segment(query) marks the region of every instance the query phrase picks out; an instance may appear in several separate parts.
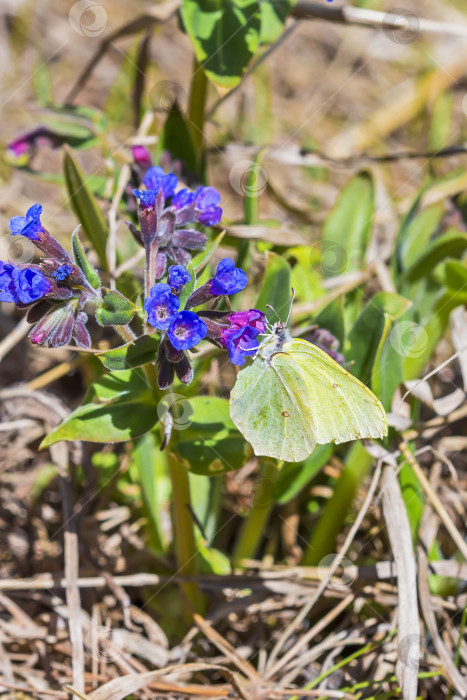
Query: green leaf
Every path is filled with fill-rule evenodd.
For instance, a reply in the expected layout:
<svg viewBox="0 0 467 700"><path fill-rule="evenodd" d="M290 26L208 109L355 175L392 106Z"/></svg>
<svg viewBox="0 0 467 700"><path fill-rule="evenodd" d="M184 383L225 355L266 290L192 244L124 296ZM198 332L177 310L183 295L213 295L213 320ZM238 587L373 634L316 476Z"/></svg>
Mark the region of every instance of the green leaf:
<svg viewBox="0 0 467 700"><path fill-rule="evenodd" d="M83 249L78 236L78 231L79 227L77 227L72 235L72 249L73 259L76 265L80 268L89 284L95 289L100 288L100 280L98 274L95 269L88 260Z"/></svg>
<svg viewBox="0 0 467 700"><path fill-rule="evenodd" d="M335 449L335 445L329 444L327 445L318 445L308 458L304 462L286 463L279 472L275 485L274 492L276 502L280 505L284 505L298 495L328 461Z"/></svg>
<svg viewBox="0 0 467 700"><path fill-rule="evenodd" d="M176 101L172 106L164 124L159 138L157 151L160 157L163 151L168 151L174 160L180 160L186 167L189 172L200 177L202 175L197 152L193 143L190 130L183 114Z"/></svg>
<svg viewBox="0 0 467 700"><path fill-rule="evenodd" d="M96 310L95 314L97 322L102 326L126 325L131 321L138 307L116 290L111 290L106 293L100 306Z"/></svg>
<svg viewBox="0 0 467 700"><path fill-rule="evenodd" d="M189 421L184 421L181 429L177 431L177 420L174 421L173 443L169 446L187 465L195 474L214 475L238 469L245 463L245 440L234 425L230 417L228 399L212 396L199 396L187 399L192 413Z"/></svg>
<svg viewBox="0 0 467 700"><path fill-rule="evenodd" d="M108 443L126 441L144 434L154 426L158 419L157 405L143 375L136 370L104 375L91 384L81 405L47 435L41 445L42 449L57 442L78 440L102 443Z"/></svg>
<svg viewBox="0 0 467 700"><path fill-rule="evenodd" d="M417 327L419 332L419 337L423 336L424 342L420 348L418 342L416 352L410 351L403 356L403 379L408 380L418 378L432 355L439 341L447 328L451 311L460 305L467 304L467 289L462 292L450 290L440 295L424 318L420 319Z"/></svg>
<svg viewBox="0 0 467 700"><path fill-rule="evenodd" d="M140 484L141 492L150 523L149 533L150 537L150 544L157 552L163 552L165 544L165 529L163 519L164 505L170 501L170 491L171 487L167 464L166 453L160 450L160 442L158 431L154 430L137 439L131 453L131 462L129 468L132 479Z"/></svg>
<svg viewBox="0 0 467 700"><path fill-rule="evenodd" d="M143 335L135 340L123 345L101 353L96 353L96 355L106 368L112 371L121 371L139 367L156 360L158 348L160 343L160 338L155 335Z"/></svg>
<svg viewBox="0 0 467 700"><path fill-rule="evenodd" d="M64 169L66 184L73 208L88 238L92 244L98 256L100 262L103 268L107 269L106 249L107 237L107 226L103 216L87 184L87 181L78 162L74 157L70 149L65 146Z"/></svg>
<svg viewBox="0 0 467 700"><path fill-rule="evenodd" d="M196 275L200 275L200 274L209 263L213 256L216 250L223 238L226 232L222 232L212 241L207 245L205 249L194 257L191 262Z"/></svg>
<svg viewBox="0 0 467 700"><path fill-rule="evenodd" d="M395 240L395 253L396 261L395 272L399 272L406 268L405 259L408 246L410 248L416 236L420 231L415 223L420 204L422 197L429 187L431 183L428 181L422 186L407 213L403 218L398 229ZM411 232L414 225L415 231ZM429 235L431 236L432 230Z"/></svg>
<svg viewBox="0 0 467 700"><path fill-rule="evenodd" d="M276 315L269 309L265 308L267 304L271 305L275 310L281 319L285 321L289 311L291 299L290 267L286 260L282 257L272 252L268 251L266 254L266 264L265 273L261 287L261 290L256 302L255 308L265 312L269 322L273 323L278 320Z"/></svg>
<svg viewBox="0 0 467 700"><path fill-rule="evenodd" d="M419 258L423 255L430 240L437 232L440 226L444 213L444 205L439 203L423 210L411 219L411 221L401 228L400 238L398 238L396 252L399 262L399 270L405 270L415 264Z"/></svg>
<svg viewBox="0 0 467 700"><path fill-rule="evenodd" d="M321 266L325 278L337 276L349 271L361 268L370 240L375 210L375 194L373 178L369 172L363 171L348 182L341 191L334 207L325 222L322 237L322 257Z"/></svg>
<svg viewBox="0 0 467 700"><path fill-rule="evenodd" d="M364 383L368 384L372 375L372 371L378 350L387 336L392 321L402 315L411 305L410 301L394 293L388 292L379 292L370 299L357 319L348 336L349 350L346 354L346 359L351 360L353 364L351 368L352 373L361 379Z"/></svg>
<svg viewBox="0 0 467 700"><path fill-rule="evenodd" d="M439 284L455 291L462 291L467 292L467 268L466 263L448 259L437 266L434 271L434 275Z"/></svg>
<svg viewBox="0 0 467 700"><path fill-rule="evenodd" d="M271 1L261 2L261 17L260 40L260 45L271 43L277 40L282 33L285 22L290 11L296 0L269 0Z"/></svg>
<svg viewBox="0 0 467 700"><path fill-rule="evenodd" d="M467 234L455 230L451 230L433 240L428 246L423 247L423 252L414 263L408 268L404 274L404 280L408 280L412 282L427 276L443 258L449 257L456 258L461 257L463 253L467 250Z"/></svg>
<svg viewBox="0 0 467 700"><path fill-rule="evenodd" d="M261 3L254 0L197 0L182 0L181 15L184 27L192 42L197 60L201 63L208 77L221 88L231 88L238 84L250 61L259 46L261 26Z"/></svg>

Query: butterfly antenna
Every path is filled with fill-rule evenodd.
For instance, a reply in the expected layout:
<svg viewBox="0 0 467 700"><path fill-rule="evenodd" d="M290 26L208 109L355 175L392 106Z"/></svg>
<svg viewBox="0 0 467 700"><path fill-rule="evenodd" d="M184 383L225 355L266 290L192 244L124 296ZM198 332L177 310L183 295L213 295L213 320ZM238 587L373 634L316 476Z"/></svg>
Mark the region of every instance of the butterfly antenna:
<svg viewBox="0 0 467 700"><path fill-rule="evenodd" d="M271 305L267 304L266 303L266 307L270 309L275 314L278 319L281 324L282 322L282 320L275 309Z"/></svg>
<svg viewBox="0 0 467 700"><path fill-rule="evenodd" d="M292 295L288 314L285 324L285 328L286 327L288 326L291 315L293 303L295 298L295 289L293 288L291 288Z"/></svg>

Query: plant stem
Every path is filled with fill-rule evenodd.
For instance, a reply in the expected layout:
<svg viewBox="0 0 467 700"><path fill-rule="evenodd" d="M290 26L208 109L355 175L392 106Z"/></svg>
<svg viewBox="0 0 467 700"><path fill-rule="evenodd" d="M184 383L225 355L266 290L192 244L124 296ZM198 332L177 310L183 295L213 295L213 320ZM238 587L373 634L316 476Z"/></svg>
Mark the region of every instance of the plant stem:
<svg viewBox="0 0 467 700"><path fill-rule="evenodd" d="M190 88L188 111L189 124L192 135L192 140L198 155L199 162L201 162L204 145L204 131L205 111L207 94L208 82L206 75L202 67L195 58L193 65L193 70Z"/></svg>
<svg viewBox="0 0 467 700"><path fill-rule="evenodd" d="M260 171L260 167L258 162L260 155L258 153L246 174L244 183L242 183L245 189L244 196L244 223L247 225L253 225L258 221L259 215L259 202L258 179ZM251 249L251 242L248 240L242 240L239 244L236 265L241 268L248 266Z"/></svg>
<svg viewBox="0 0 467 700"><path fill-rule="evenodd" d="M242 524L241 530L234 549L233 558L234 565L238 565L243 559L251 559L255 556L266 525L275 502L274 497L275 484L278 472L283 463L281 461L265 459L261 460L260 479L255 495L253 507L251 511Z"/></svg>
<svg viewBox="0 0 467 700"><path fill-rule="evenodd" d="M184 576L196 576L198 572L197 549L196 549L193 520L189 509L190 501L190 492L188 474L186 468L169 450L167 456L170 476L172 484L172 519L178 570L178 574ZM192 609L185 609L185 616L190 623L193 611L201 611L202 605L201 593L197 583L192 581L182 583L181 587Z"/></svg>
<svg viewBox="0 0 467 700"><path fill-rule="evenodd" d="M172 499L173 505L172 522L177 560L178 573L184 576L193 576L198 573L196 548L193 523L189 508L190 502L190 490L187 470L181 462L171 453L167 450L167 458L172 486ZM187 622L191 624L192 612L201 612L202 604L201 592L196 582L184 582L181 586L190 605L191 609L186 608L184 612ZM143 370L156 402L160 401L161 393L157 381L157 371L153 362L143 366ZM133 331L127 326L115 326L117 330L123 339L127 342L135 338Z"/></svg>
<svg viewBox="0 0 467 700"><path fill-rule="evenodd" d="M335 552L335 543L345 521L346 516L363 481L369 472L374 459L365 449L360 442L355 442L350 449L346 461L345 466L335 487L334 492L324 508L323 513L314 529L303 558L302 565L307 566L316 566L326 555Z"/></svg>

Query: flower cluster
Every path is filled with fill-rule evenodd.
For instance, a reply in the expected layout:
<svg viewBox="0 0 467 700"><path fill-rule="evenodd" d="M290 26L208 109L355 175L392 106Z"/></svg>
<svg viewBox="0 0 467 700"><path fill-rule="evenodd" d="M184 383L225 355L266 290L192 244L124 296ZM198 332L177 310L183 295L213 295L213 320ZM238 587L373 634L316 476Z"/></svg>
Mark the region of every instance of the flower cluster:
<svg viewBox="0 0 467 700"><path fill-rule="evenodd" d="M84 311L84 306L89 299L98 297L97 292L89 284L79 266L75 264L68 254L43 226L41 220L42 208L40 204L35 204L28 209L26 216L15 216L10 221L10 229L12 236L20 235L32 241L37 248L45 255L38 264L16 265L9 262L0 261L0 301L15 303L19 307L28 309L27 321L35 324L29 334L33 343L50 347L58 347L70 343L72 339L80 346L87 348L92 344L86 327L87 315Z"/></svg>
<svg viewBox="0 0 467 700"><path fill-rule="evenodd" d="M255 310L240 312L218 311L214 309L205 309L195 313L191 309L212 300L217 303L220 297L231 295L243 290L247 283L247 277L243 270L236 268L233 260L226 258L219 262L215 275L207 282L187 297L184 309L180 309L180 295L183 289L191 280L191 276L187 269L180 265L169 267L167 283L155 283L144 303L148 322L152 327L164 332L164 336L161 342L158 359L160 388L165 388L170 385L176 373L180 380L189 383L193 377L185 351L192 348L205 338L218 346L228 350L231 361L235 364L243 365L245 356L254 354L257 344L256 337L265 330L264 314Z"/></svg>
<svg viewBox="0 0 467 700"><path fill-rule="evenodd" d="M151 266L146 272L152 278L161 279L165 273L168 260L180 265L187 265L191 258L192 251L202 249L207 241L206 235L200 231L187 226L195 224L214 226L220 222L222 215L220 205L220 195L214 187L200 187L193 192L184 187L176 192L178 177L172 173L166 174L162 168L153 165L143 174L141 187L132 191L138 202L139 231L133 224L129 224L130 229L135 237L147 250Z"/></svg>
<svg viewBox="0 0 467 700"><path fill-rule="evenodd" d="M149 155L143 147L134 152L141 175L139 188L131 190L136 198L140 228L132 227L133 233L146 250L144 310L148 329L158 331L161 335L157 356L158 380L161 388L167 388L176 377L187 384L193 379L193 371L187 353L205 339L228 352L230 360L237 365L243 365L246 357L254 355L258 346L258 336L266 331L265 314L255 309L237 312L231 310L229 297L243 290L249 282L246 273L229 258L221 259L213 276L197 288L192 267L187 268L194 250L203 248L207 240L205 233L188 225L213 226L221 222L220 194L213 187L179 188L177 176L152 165ZM0 301L12 302L28 310L27 320L34 325L29 335L33 343L53 347L67 345L73 340L81 347L90 348L91 340L86 327L89 310L92 305L98 323L117 327L132 320L137 307L117 291L102 287L97 273L87 260L76 233L72 237L72 257L48 232L41 222L42 206L34 203L23 216L14 216L10 222L10 233L28 238L43 255L37 264L19 265L0 261ZM226 310L221 310L220 303L223 299ZM168 259L173 262L166 271Z"/></svg>

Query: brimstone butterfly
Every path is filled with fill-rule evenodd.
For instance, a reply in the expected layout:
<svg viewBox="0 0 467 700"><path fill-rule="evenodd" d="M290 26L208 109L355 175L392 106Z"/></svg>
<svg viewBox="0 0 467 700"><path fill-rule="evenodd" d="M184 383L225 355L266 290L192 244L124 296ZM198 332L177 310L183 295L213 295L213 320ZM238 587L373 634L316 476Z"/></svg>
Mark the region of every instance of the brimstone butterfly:
<svg viewBox="0 0 467 700"><path fill-rule="evenodd" d="M279 322L259 346L252 364L243 368L239 373L231 394L230 411L233 422L252 446L255 454L268 456L289 462L296 462L307 458L318 444L341 443L362 438L382 438L388 434L386 411L372 391L319 348L303 339L292 339L284 324Z"/></svg>

